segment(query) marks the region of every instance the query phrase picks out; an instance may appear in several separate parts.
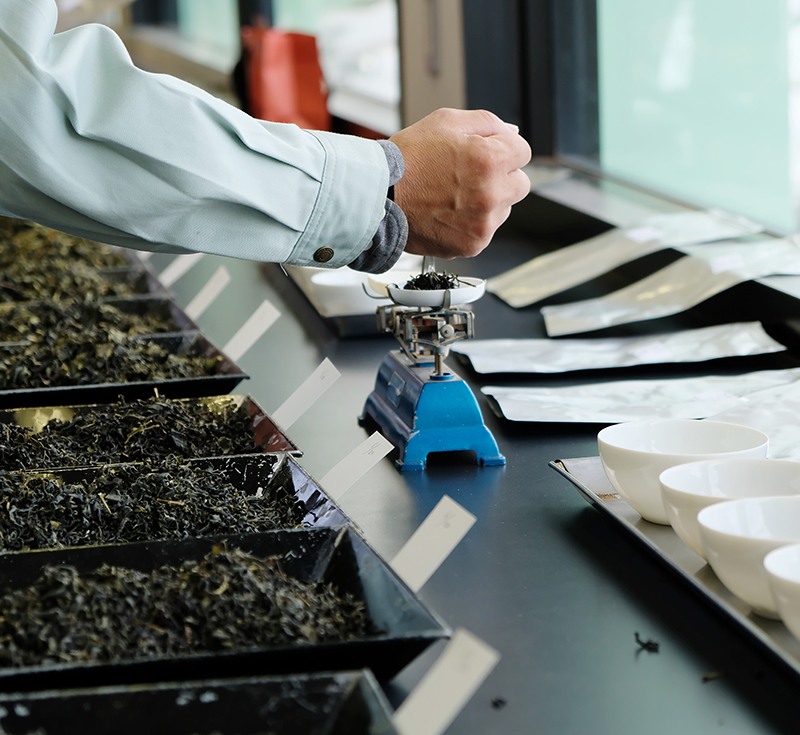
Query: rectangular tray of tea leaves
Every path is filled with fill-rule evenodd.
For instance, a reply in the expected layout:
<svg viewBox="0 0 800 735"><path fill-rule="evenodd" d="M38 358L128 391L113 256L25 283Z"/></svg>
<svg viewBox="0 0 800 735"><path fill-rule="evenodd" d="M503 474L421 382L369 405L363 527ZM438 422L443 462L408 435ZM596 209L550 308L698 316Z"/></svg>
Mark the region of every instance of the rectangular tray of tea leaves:
<svg viewBox="0 0 800 735"><path fill-rule="evenodd" d="M146 460L172 455L196 457L285 452L297 457L303 454L250 395L231 394L223 396L177 399L151 397L147 399L103 404L52 406L0 410L0 466L7 470L73 467Z"/></svg>
<svg viewBox="0 0 800 735"><path fill-rule="evenodd" d="M350 672L305 674L247 679L196 681L185 683L167 683L130 687L101 687L87 690L38 692L0 696L0 726L6 735L27 735L34 732L55 733L114 733L118 735L195 735L212 732L224 735L393 735L397 732L391 721L391 709L375 679L368 670Z"/></svg>
<svg viewBox="0 0 800 735"><path fill-rule="evenodd" d="M124 399L146 398L156 394L172 398L182 398L226 394L233 390L240 381L248 376L199 332L186 332L181 334L155 335L131 339L122 345L101 345L86 343L76 351L70 343L47 349L37 344L33 346L28 364L20 366L17 362L21 347L0 345L0 409L36 407L84 403L106 403ZM57 384L34 380L29 374L32 370L58 370L59 361L69 364L70 375L78 375L68 384ZM121 359L116 356L115 348L127 354L128 376L126 380L109 379L105 367L108 361ZM25 387L7 387L15 384L17 369L24 372ZM179 377L164 377L174 371Z"/></svg>
<svg viewBox="0 0 800 735"><path fill-rule="evenodd" d="M0 474L0 554L103 544L116 544L229 534L256 533L279 529L351 525L348 517L290 456L282 454L260 454L145 463L111 464L97 467L39 471L17 471Z"/></svg>
<svg viewBox="0 0 800 735"><path fill-rule="evenodd" d="M56 334L75 335L81 339L90 333L94 341L108 340L108 335L115 331L131 337L168 334L199 331L198 325L171 299L159 296L151 295L83 302L55 301L39 301L0 303L0 344L10 347L32 341L46 341Z"/></svg>
<svg viewBox="0 0 800 735"><path fill-rule="evenodd" d="M0 632L0 691L12 692L141 683L337 671L370 668L379 680L389 680L433 643L449 637L451 631L430 612L351 526L273 532L218 538L101 546L0 556L4 616ZM345 613L327 613L324 620L297 626L294 618L307 619L316 609L299 598L266 597L277 610L276 637L291 629L293 643L253 644L255 637L272 635L272 626L251 627L256 613L247 607L265 598L260 586L242 585L234 574L211 577L197 573L198 561L230 553L256 556L260 561L247 567L254 576L259 569L277 566L281 574L294 585L322 583L319 589L350 601ZM118 636L127 636L141 654L98 660L98 649L80 638L76 623L65 610L77 604L82 618L90 608L86 594L76 599L72 579L100 578L107 567L128 569L128 582L120 583L121 603L102 595L102 605L136 609L136 593L162 602L160 624L148 624L139 610L133 613L140 628L138 632L109 612L104 623L110 646L120 645ZM130 577L141 573L146 590L152 579L163 580L166 572L185 580L185 585L206 585L203 595L192 593L189 608L175 609L161 582L148 593L132 591ZM219 641L219 650L172 654L152 653L151 637L170 634L196 642L204 633ZM57 588L44 594L58 609L47 617L48 623L33 621L32 598L34 581L48 575ZM62 653L46 662L19 664L22 652L59 649ZM203 615L212 616L221 605L234 605L237 611L202 632ZM335 624L350 625L357 617L365 628L346 638L327 637ZM16 621L10 595L23 601ZM247 646L230 644L240 632L246 633ZM29 634L21 632L18 621L25 621ZM72 650L68 659L63 653L64 645ZM12 642L8 625L15 630Z"/></svg>

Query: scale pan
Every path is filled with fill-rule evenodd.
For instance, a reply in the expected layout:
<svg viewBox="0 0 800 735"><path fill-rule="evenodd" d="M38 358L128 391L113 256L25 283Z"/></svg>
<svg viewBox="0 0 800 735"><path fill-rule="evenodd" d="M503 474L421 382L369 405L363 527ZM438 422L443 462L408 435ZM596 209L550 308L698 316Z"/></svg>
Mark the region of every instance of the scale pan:
<svg viewBox="0 0 800 735"><path fill-rule="evenodd" d="M485 280L472 277L459 277L459 284L456 288L436 290L406 290L394 283L390 284L372 283L374 279L370 278L370 285L377 293L384 293L398 305L433 308L443 307L445 295L449 290L451 307L473 302L482 297L485 292Z"/></svg>

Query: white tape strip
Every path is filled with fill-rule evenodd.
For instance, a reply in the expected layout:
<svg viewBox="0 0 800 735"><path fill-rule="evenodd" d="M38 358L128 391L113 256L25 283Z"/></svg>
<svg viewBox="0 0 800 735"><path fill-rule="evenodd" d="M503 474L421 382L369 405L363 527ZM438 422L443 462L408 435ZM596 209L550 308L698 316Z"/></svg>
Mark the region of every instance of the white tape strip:
<svg viewBox="0 0 800 735"><path fill-rule="evenodd" d="M222 350L232 361L237 362L269 328L277 319L280 315L279 311L266 299L261 305L229 341Z"/></svg>
<svg viewBox="0 0 800 735"><path fill-rule="evenodd" d="M476 517L446 495L439 502L394 558L390 565L394 571L409 587L413 592L417 593L441 565L463 538L476 521Z"/></svg>
<svg viewBox="0 0 800 735"><path fill-rule="evenodd" d="M177 256L162 272L159 276L159 281L167 288L174 284L177 280L185 274L204 257L205 253L194 253L190 254Z"/></svg>
<svg viewBox="0 0 800 735"><path fill-rule="evenodd" d="M224 266L220 266L211 278L192 300L186 308L185 312L190 319L197 320L219 295L232 278Z"/></svg>
<svg viewBox="0 0 800 735"><path fill-rule="evenodd" d="M152 251L135 251L138 257L141 262L146 262L152 257L153 253Z"/></svg>
<svg viewBox="0 0 800 735"><path fill-rule="evenodd" d="M375 432L327 473L320 481L320 485L329 497L336 501L359 479L393 449L393 445L379 433Z"/></svg>
<svg viewBox="0 0 800 735"><path fill-rule="evenodd" d="M308 379L285 401L283 405L272 414L273 421L282 429L287 429L299 419L325 392L341 375L327 357Z"/></svg>
<svg viewBox="0 0 800 735"><path fill-rule="evenodd" d="M393 722L400 735L442 735L472 697L500 660L500 653L464 629L458 629L436 662L396 711Z"/></svg>

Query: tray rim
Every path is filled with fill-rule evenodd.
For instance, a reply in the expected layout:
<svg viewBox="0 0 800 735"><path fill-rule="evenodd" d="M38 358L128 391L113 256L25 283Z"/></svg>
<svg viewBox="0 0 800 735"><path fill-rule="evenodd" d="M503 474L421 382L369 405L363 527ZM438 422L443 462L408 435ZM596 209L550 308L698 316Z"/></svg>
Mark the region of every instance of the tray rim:
<svg viewBox="0 0 800 735"><path fill-rule="evenodd" d="M757 616L755 620L738 608L736 604L749 609L746 604L738 600L719 583L722 593L715 590L684 570L670 552L619 513L602 497L606 493L598 493L570 470L569 463L594 463L601 466L601 459L597 457L570 458L553 460L547 464L572 484L590 505L612 520L659 558L661 562L685 584L718 612L723 614L749 635L751 639L786 666L795 677L800 678L800 641L796 640L780 620L771 620ZM797 652L793 652L783 645L777 636L769 632L770 627L774 628L780 636L788 639ZM614 502L636 513L608 484L609 489L614 496ZM678 539L670 527L653 524L641 519L642 523L667 532ZM702 562L701 558L680 542L686 552ZM716 576L707 564L701 566L718 581Z"/></svg>

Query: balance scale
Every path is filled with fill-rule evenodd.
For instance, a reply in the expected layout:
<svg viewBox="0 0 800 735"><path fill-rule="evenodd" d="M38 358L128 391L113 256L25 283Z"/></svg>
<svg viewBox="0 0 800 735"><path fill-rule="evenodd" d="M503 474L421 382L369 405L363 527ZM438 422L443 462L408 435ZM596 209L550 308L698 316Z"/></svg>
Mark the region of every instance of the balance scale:
<svg viewBox="0 0 800 735"><path fill-rule="evenodd" d="M504 465L505 461L491 433L485 425L476 399L468 385L444 365L451 344L459 340L473 338L474 313L461 306L476 300L485 292L485 281L473 278L459 278L460 287L454 289L421 291L408 290L370 280L372 289L392 300L393 304L377 308L378 325L381 330L394 334L403 349L390 351L381 364L373 391L368 398L359 421L360 425L377 424L382 434L399 449L397 465L401 471L424 470L428 455L433 452L475 451L480 465Z"/></svg>

